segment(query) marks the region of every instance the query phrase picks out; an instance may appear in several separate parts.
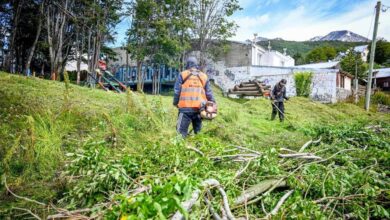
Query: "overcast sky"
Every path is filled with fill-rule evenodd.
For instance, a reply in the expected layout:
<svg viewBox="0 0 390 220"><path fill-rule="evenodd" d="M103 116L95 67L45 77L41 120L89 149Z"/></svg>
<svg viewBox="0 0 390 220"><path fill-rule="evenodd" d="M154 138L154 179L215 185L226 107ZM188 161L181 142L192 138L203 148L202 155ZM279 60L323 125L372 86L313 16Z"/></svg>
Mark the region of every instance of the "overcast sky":
<svg viewBox="0 0 390 220"><path fill-rule="evenodd" d="M349 30L363 36L371 39L372 35L376 0L239 0L242 10L234 14L230 19L235 21L239 26L236 35L233 39L242 41L253 38L253 33L258 33L259 36L270 38L280 37L286 40L304 41L316 36L323 36L332 31L341 30ZM390 8L385 12L381 12L378 36L383 37L390 41ZM115 46L119 46L125 42L125 33L130 24L129 19L123 19L116 29L117 35ZM390 6L390 0L382 0L383 5Z"/></svg>

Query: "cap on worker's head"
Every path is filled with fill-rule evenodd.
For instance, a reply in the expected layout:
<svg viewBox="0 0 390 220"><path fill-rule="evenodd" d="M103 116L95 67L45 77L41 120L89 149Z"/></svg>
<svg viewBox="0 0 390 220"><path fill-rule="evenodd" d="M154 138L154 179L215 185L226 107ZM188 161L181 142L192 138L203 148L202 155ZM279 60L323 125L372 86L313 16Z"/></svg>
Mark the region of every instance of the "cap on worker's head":
<svg viewBox="0 0 390 220"><path fill-rule="evenodd" d="M286 79L282 79L280 82L283 84L286 84L287 82L287 80Z"/></svg>
<svg viewBox="0 0 390 220"><path fill-rule="evenodd" d="M186 61L186 69L195 68L197 68L198 64L198 61L196 57L188 57Z"/></svg>

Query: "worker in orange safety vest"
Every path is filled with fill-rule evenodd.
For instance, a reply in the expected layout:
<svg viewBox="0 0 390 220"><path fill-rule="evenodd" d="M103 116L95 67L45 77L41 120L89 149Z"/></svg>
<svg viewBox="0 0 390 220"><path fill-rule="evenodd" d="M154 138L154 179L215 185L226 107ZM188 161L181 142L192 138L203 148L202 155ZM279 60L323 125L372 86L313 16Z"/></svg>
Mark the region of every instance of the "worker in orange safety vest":
<svg viewBox="0 0 390 220"><path fill-rule="evenodd" d="M173 105L179 109L179 114L177 122L177 132L181 134L185 138L188 134L188 128L192 122L194 132L195 134L199 133L202 127L202 118L200 114L200 110L202 105L204 105L208 101L215 103L215 100L211 88L208 76L204 73L199 70L198 65L198 60L194 57L189 57L186 62L186 70L180 73L177 78L175 83L174 92L175 92L174 96Z"/></svg>

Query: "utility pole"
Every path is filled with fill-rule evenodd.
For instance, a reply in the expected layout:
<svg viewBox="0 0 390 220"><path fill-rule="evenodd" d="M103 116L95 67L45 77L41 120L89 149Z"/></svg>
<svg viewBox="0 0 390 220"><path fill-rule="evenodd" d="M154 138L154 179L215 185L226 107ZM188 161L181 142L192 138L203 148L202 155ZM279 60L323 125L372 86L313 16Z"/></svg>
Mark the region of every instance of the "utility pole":
<svg viewBox="0 0 390 220"><path fill-rule="evenodd" d="M130 76L129 71L129 60L128 56L129 54L127 48L125 48L126 56L126 74L125 75L126 79L125 77L126 81L129 76Z"/></svg>
<svg viewBox="0 0 390 220"><path fill-rule="evenodd" d="M358 92L358 82L357 67L357 56L355 59L355 104L359 103L358 102L359 97Z"/></svg>
<svg viewBox="0 0 390 220"><path fill-rule="evenodd" d="M369 111L370 105L371 91L372 81L373 69L375 54L376 43L377 33L378 28L379 18L381 7L381 1L378 1L376 7L376 13L375 20L374 29L371 47L370 56L369 70L367 87L366 94L365 107L366 111Z"/></svg>

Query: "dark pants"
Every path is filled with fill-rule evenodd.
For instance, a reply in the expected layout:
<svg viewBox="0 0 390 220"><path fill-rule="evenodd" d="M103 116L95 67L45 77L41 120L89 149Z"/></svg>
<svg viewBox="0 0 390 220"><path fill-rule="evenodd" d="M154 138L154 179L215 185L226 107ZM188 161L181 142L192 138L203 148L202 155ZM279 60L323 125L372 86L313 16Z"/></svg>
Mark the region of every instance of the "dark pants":
<svg viewBox="0 0 390 220"><path fill-rule="evenodd" d="M274 102L274 104L272 104L272 113L271 120L274 120L277 114L279 114L279 118L281 122L282 121L284 120L284 102Z"/></svg>
<svg viewBox="0 0 390 220"><path fill-rule="evenodd" d="M192 123L193 129L195 134L199 133L202 127L202 119L199 112L195 112L187 113L180 112L178 117L177 126L177 132L181 134L184 138L188 135L188 129L191 123Z"/></svg>

